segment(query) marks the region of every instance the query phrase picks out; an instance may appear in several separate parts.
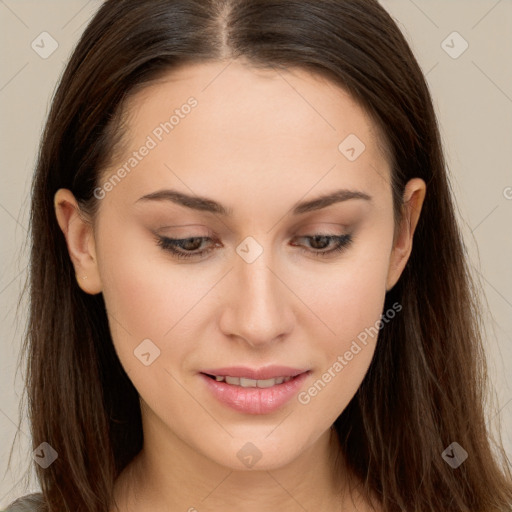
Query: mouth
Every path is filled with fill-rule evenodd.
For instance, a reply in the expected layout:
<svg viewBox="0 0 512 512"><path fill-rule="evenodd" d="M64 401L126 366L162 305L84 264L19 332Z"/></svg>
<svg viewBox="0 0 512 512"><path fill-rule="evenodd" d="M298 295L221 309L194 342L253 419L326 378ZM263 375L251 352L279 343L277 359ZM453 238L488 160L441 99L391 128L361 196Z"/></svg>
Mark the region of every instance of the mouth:
<svg viewBox="0 0 512 512"><path fill-rule="evenodd" d="M240 366L232 367L226 367L214 369L206 369L200 372L211 377L215 378L219 377L233 379L240 379L261 381L275 379L287 379L291 378L310 370L306 369L295 368L286 366L271 365L266 367L254 368Z"/></svg>
<svg viewBox="0 0 512 512"><path fill-rule="evenodd" d="M294 378L290 376L283 376L275 378L265 379L252 379L240 377L228 376L224 376L204 374L217 382L224 382L230 385L238 386L246 388L269 388L283 383L288 382Z"/></svg>
<svg viewBox="0 0 512 512"><path fill-rule="evenodd" d="M214 397L222 404L243 413L252 414L265 414L273 412L285 405L298 392L311 370L302 370L285 367L277 367L273 366L258 370L253 370L246 368L228 368L213 370L205 370L199 374Z"/></svg>

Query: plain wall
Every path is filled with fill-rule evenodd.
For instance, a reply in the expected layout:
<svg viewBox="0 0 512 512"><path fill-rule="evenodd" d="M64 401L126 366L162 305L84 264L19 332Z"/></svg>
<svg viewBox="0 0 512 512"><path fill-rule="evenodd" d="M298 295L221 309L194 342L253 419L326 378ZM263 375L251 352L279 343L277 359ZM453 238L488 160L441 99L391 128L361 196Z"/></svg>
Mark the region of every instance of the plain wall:
<svg viewBox="0 0 512 512"><path fill-rule="evenodd" d="M512 35L512 2L508 0L381 0L382 4L397 20L427 76L437 111L463 231L475 273L482 281L488 306L486 321L488 333L486 346L490 361L491 376L498 400L506 451L512 456L512 376L508 367L512 362ZM24 421L13 456L12 471L7 471L7 461L18 423L18 409L23 383L22 374L15 375L19 349L26 325L26 298L22 300L17 317L16 308L27 270L27 249L24 245L27 237L30 187L40 135L54 88L66 61L89 19L101 4L100 0L2 0L0 4L0 110L1 114L0 227L0 344L0 508L18 496L29 492L19 480L32 460L28 424ZM42 32L47 32L59 43L56 51L45 60L32 49L31 43L40 41ZM454 32L458 32L469 46L459 57L453 58L466 44ZM444 40L452 57L441 46Z"/></svg>

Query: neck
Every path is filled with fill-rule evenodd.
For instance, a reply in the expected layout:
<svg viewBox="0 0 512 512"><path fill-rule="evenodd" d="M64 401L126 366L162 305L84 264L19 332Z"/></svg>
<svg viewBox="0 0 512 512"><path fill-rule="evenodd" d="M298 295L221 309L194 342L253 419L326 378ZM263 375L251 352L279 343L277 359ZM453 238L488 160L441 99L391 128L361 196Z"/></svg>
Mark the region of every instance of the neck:
<svg viewBox="0 0 512 512"><path fill-rule="evenodd" d="M119 512L170 511L206 512L222 510L226 512L239 511L242 505L245 512L260 512L264 510L279 510L283 512L306 510L340 511L341 503L351 499L343 495L342 490L346 488L346 481L333 454L340 453L338 438L334 431L330 430L321 435L315 443L287 465L274 470L236 470L220 465L198 453L176 436L160 422L153 419L144 423L144 445L142 450L126 468L115 484L115 497ZM351 510L343 506L342 510Z"/></svg>

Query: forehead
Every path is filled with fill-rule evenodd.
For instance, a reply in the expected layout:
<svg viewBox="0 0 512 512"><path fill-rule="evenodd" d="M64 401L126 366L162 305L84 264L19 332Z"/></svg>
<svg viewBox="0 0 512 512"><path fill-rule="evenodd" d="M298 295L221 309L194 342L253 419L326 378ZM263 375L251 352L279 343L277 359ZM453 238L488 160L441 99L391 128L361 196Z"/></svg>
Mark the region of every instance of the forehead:
<svg viewBox="0 0 512 512"><path fill-rule="evenodd" d="M321 186L342 184L374 191L389 180L387 162L382 150L377 126L353 98L343 89L322 76L297 68L286 70L257 68L244 61L229 61L186 64L174 69L132 96L125 106L125 152L117 159L110 171L126 163L132 152L147 144L153 147L137 164L137 172L131 172L126 189L151 192L158 186L174 184L180 176L195 193L217 191L221 194L228 181L236 187L238 182L255 192L259 188L267 189L284 188L302 196L322 181Z"/></svg>

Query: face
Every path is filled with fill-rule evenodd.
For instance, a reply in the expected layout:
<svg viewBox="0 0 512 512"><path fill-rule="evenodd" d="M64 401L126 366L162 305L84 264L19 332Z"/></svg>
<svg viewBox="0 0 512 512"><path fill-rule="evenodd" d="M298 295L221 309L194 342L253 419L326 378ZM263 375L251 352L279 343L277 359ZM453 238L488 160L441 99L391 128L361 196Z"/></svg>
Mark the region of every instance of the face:
<svg viewBox="0 0 512 512"><path fill-rule="evenodd" d="M323 440L362 382L373 355L386 291L396 283L406 262L422 196L422 180L411 180L405 193L415 207L393 245L395 231L389 166L380 148L376 126L347 93L326 80L302 70L286 71L260 70L240 62L186 65L134 95L127 106L125 148L105 171L95 193L101 205L92 225L65 222L66 190L56 197L59 221L67 236L69 250L85 293L103 293L115 348L122 364L140 394L146 435L158 433L223 466L244 470L255 457L261 470L283 466Z"/></svg>

